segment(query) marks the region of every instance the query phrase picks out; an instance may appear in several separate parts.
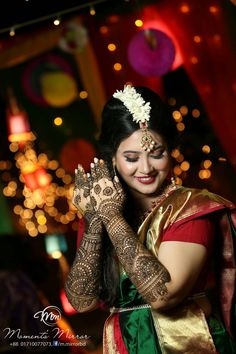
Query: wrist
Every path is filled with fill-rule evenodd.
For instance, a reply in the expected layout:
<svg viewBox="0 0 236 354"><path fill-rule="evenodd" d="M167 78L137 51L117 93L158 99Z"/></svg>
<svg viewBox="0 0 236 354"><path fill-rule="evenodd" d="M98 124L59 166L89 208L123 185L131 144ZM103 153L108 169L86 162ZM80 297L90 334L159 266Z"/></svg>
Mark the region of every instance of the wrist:
<svg viewBox="0 0 236 354"><path fill-rule="evenodd" d="M101 234L93 234L85 232L84 234L79 248L81 249L82 248L87 251L91 252L92 251L97 251L101 249L102 249L102 239Z"/></svg>
<svg viewBox="0 0 236 354"><path fill-rule="evenodd" d="M111 215L108 217L107 217L105 221L103 221L106 228L108 232L112 230L115 224L116 225L120 225L118 224L124 220L124 219L123 215L121 213L117 213L113 215Z"/></svg>
<svg viewBox="0 0 236 354"><path fill-rule="evenodd" d="M93 216L88 219L85 219L85 231L88 233L92 234L97 235L101 234L103 230L103 226L102 221L98 215L97 214L93 214Z"/></svg>

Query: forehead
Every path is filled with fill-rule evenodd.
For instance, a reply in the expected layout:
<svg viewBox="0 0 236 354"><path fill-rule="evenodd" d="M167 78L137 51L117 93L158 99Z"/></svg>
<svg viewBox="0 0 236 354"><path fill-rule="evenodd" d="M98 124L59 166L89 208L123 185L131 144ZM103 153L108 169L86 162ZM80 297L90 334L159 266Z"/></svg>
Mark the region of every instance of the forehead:
<svg viewBox="0 0 236 354"><path fill-rule="evenodd" d="M119 152L130 150L135 151L143 151L140 145L141 139L143 135L143 131L141 129L139 130L138 130L133 133L127 138L122 141L119 146L118 149ZM163 138L157 133L150 130L147 132L152 135L153 139L156 143L157 146L165 144L164 143Z"/></svg>

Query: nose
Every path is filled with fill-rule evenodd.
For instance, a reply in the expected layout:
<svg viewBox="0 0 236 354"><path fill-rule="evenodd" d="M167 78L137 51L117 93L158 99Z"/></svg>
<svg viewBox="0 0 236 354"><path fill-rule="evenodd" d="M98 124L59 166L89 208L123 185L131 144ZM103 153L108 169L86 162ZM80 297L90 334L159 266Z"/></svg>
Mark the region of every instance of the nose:
<svg viewBox="0 0 236 354"><path fill-rule="evenodd" d="M149 157L143 157L143 159L141 159L140 164L140 173L144 174L145 175L149 174L153 171L153 167L150 162L148 158Z"/></svg>

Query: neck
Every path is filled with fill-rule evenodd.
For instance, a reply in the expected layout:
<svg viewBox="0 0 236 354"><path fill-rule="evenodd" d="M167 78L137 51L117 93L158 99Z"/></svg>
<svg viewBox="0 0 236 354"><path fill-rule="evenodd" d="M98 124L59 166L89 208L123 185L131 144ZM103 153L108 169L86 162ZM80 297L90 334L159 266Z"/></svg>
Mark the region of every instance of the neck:
<svg viewBox="0 0 236 354"><path fill-rule="evenodd" d="M160 197L171 188L172 185L170 181L165 181L161 187L153 194L149 195L145 195L140 193L135 190L130 190L131 198L132 201L135 201L135 204L140 211L140 212L144 213L151 209L152 209L154 203L156 203L159 198Z"/></svg>

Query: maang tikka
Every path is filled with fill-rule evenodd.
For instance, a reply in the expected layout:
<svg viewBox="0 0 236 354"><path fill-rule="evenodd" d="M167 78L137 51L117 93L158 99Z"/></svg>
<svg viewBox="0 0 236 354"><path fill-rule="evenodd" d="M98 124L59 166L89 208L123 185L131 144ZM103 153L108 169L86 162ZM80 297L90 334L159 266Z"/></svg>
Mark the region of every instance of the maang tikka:
<svg viewBox="0 0 236 354"><path fill-rule="evenodd" d="M122 102L132 115L134 121L139 124L140 128L143 133L140 144L143 150L150 152L154 149L156 143L153 139L151 135L148 131L148 123L150 116L150 111L151 109L150 102L145 102L141 95L137 92L136 92L135 88L130 85L126 85L123 90L117 90L113 95L113 97L118 99Z"/></svg>

